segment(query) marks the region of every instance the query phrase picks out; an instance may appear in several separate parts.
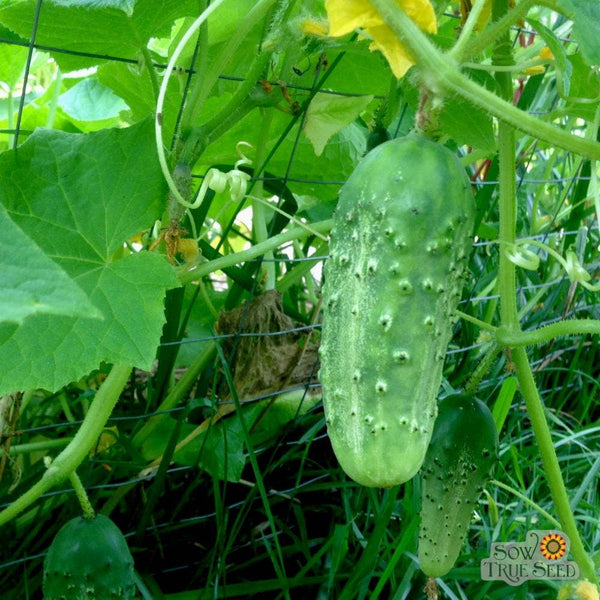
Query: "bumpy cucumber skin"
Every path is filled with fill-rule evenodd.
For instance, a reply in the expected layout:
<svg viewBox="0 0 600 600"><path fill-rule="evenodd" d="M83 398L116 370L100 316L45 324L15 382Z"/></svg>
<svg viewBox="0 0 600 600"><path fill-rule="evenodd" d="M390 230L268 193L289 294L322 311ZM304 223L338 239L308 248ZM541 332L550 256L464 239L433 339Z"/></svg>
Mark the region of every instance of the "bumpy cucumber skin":
<svg viewBox="0 0 600 600"><path fill-rule="evenodd" d="M474 200L464 168L449 150L415 134L379 145L362 160L341 190L331 233L330 256L324 268L322 339L320 349L324 410L332 447L344 471L358 483L373 487L391 487L411 479L421 467L433 429L436 412L436 397L441 381L444 358L462 288L462 278L472 243Z"/></svg>
<svg viewBox="0 0 600 600"><path fill-rule="evenodd" d="M498 432L492 415L486 405L479 400L463 394L457 394L443 399L439 404L439 414L435 424L434 431L422 470L422 504L419 547L419 560L422 571L430 577L441 577L452 569L460 553L477 500L490 477L498 456Z"/></svg>
<svg viewBox="0 0 600 600"><path fill-rule="evenodd" d="M92 519L77 517L68 522L59 530L50 547L44 563L44 577L43 582L44 600L130 600L134 598L135 590L133 560L124 537L118 527L105 515L97 515Z"/></svg>

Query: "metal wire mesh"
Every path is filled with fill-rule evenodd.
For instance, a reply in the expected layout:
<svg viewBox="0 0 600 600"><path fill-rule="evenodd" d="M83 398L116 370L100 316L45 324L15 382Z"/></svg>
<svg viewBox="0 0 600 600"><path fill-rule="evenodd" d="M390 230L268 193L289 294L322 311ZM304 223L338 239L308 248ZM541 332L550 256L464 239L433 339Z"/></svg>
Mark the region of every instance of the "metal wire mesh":
<svg viewBox="0 0 600 600"><path fill-rule="evenodd" d="M105 54L93 54L43 45L36 43L36 32L44 0L38 0L29 42L0 37L0 44L26 46L28 50L18 110L13 128L0 129L0 133L13 135L13 147L17 148L23 137L31 132L21 127L29 74L36 51L56 53L64 53L107 61L135 64L136 60ZM201 345L207 342L241 338L277 336L319 330L320 323L271 332L253 333L239 331L234 334L213 335L187 338L178 341L161 343L162 347L189 345ZM579 182L589 181L589 177L554 172L552 177L529 176L528 170L523 168L518 182L519 190L530 186L554 186L563 192ZM20 430L19 434L27 439L59 430L62 437L70 437L82 421L75 419L69 422L49 423ZM524 284L519 287L519 298L523 305L542 288L547 294L569 283L566 276L559 275L548 281ZM184 411L183 406L166 411L140 410L134 414L112 417L107 426L144 423L153 417L168 413L175 417ZM287 169L280 179L260 175L251 181L316 184L322 186L342 186L343 180L319 180L289 177L295 154L292 150ZM103 492L145 483L153 479L155 472L145 475L88 485L89 492ZM20 548L18 556L1 556L0 571L28 564L39 565L45 553L27 554L27 548ZM291 265L311 261L316 267L326 259L325 254L307 257L277 257L256 259L257 264L269 261ZM303 489L318 483L323 476L303 481L293 488L271 491L269 495L287 495L292 498ZM598 306L593 302L581 302L568 310L561 318L585 314L596 314ZM461 308L489 302L498 299L496 292L472 296L462 301ZM178 524L203 522L215 518L215 513L198 510L194 516L180 516ZM482 349L488 343L484 340L467 347L451 347L448 354L456 357ZM496 245L486 241L477 241L474 247L480 256L489 258L498 250ZM176 478L194 471L192 466L173 466L166 469L164 475L167 479ZM578 235L576 231L551 231L538 237L544 241ZM74 493L69 487L45 493L41 501L68 496ZM497 388L508 375L500 371L485 383L490 389ZM95 470L101 470L107 461L98 455L90 460L88 475ZM561 347L558 351L568 363L568 356L577 352L581 345L575 344ZM155 532L174 526L172 521L147 524L147 532ZM239 399L243 403L249 404L279 395L279 391L265 395ZM477 179L474 183L477 189L498 186L498 181ZM293 386L284 391L299 389L309 390L319 386L313 381L307 381L299 386ZM222 80L240 82L244 79L223 73ZM303 92L314 93L315 87L291 86ZM241 506L243 501L238 500L227 505L229 511ZM350 96L356 95L322 89L323 93ZM537 367L549 359L545 356L538 359L532 364ZM596 262L588 266L592 272L597 272L600 263ZM535 324L544 325L555 320L550 318ZM529 150L531 158L537 153L535 146ZM531 113L539 114L547 112L532 108ZM0 510L10 503L6 500L0 503ZM165 69L165 64L154 64L157 69ZM286 440L286 444L301 443L295 440ZM300 127L294 144L298 144ZM523 29L522 32L528 35L534 33ZM191 77L194 73L193 68L187 71ZM232 401L219 399L219 404ZM320 283L318 279L313 283L318 287ZM551 392L549 387L542 394ZM171 566L166 571L177 569Z"/></svg>

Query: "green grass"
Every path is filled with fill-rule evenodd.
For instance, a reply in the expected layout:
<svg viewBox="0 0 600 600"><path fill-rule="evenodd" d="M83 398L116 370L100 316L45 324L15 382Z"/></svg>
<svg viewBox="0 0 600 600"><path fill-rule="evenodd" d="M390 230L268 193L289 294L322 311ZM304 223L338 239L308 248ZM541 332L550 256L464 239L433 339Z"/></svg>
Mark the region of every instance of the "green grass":
<svg viewBox="0 0 600 600"><path fill-rule="evenodd" d="M156 599L160 590L180 594L191 589L202 598L419 598L425 582L416 562L419 500L418 479L390 491L368 490L349 481L338 468L326 437L321 405L292 421L272 442L254 449L258 472L247 465L242 478L248 483L222 482L195 468L167 468L144 531L137 528L158 483L156 477L123 487L144 465L127 446L132 432L143 420L118 421L119 440L106 457L89 460L79 470L94 505L100 509L108 502L115 507L111 515L127 534L140 576ZM567 365L574 356L585 362L579 369L556 368L551 361L537 374L552 424L558 454L585 541L597 545L598 497L596 473L600 467L597 419L594 415L596 385L581 375L598 362L594 349L565 339L554 347L565 347L557 360ZM492 541L523 540L528 529L554 527L533 506L493 483L486 487L491 501L481 500L460 560L441 586L448 598L523 598L555 599L556 589L550 582L530 582L512 590L500 582L481 582L478 562L487 556ZM12 525L14 534L4 535L3 562L17 561L0 569L0 587L6 600L22 598L24 580L34 599L40 583L43 554L59 525L79 511L73 493L52 494ZM494 476L552 514L553 510L540 461L518 394L508 413L501 437L500 463ZM23 456L24 487L40 473L41 465L26 465L30 457ZM122 417L133 417L140 412L132 395L121 404ZM39 423L45 402L33 403L25 414L32 423ZM482 383L483 396L496 390L499 382L489 379ZM468 371L474 365L458 354L456 362ZM69 431L67 427L46 432L56 437ZM257 482L266 490L263 499ZM507 376L499 370L496 380Z"/></svg>
<svg viewBox="0 0 600 600"><path fill-rule="evenodd" d="M167 295L165 340L176 344L160 348L156 373L134 372L109 425L108 448L87 458L77 470L96 510L108 513L128 537L145 598L187 600L224 598L421 600L426 582L417 561L420 490L419 478L391 490L369 490L350 481L339 468L327 438L322 403L299 404L274 412L283 404L273 389L259 389L261 358L269 357L267 372L285 347L304 347L307 361L298 380L285 373L285 389L316 389L318 326L311 335L285 338L281 347L263 345L265 338L255 338L249 352L258 363L235 364L243 338L228 342L221 338L219 354L205 339L215 327L210 308L231 309L262 291L258 264L228 270L229 279L206 276L203 291ZM557 582L535 580L513 588L500 581L482 582L479 565L494 542L523 541L528 530L554 528L554 508L523 401L510 382L515 378L509 355L495 354L478 386L478 396L495 410L501 423L500 458L492 481L480 501L459 561L439 585L444 597L453 600L556 600ZM586 547L600 565L598 474L600 470L599 343L595 337L560 338L528 349L574 512ZM519 146L518 238L537 236L562 253L586 239L582 257L595 279L598 275L597 247L600 242L593 207L586 203L588 167L564 152L543 149L527 140ZM42 477L44 453L53 454L74 435L107 368L54 394L38 390L24 395L16 440L0 481L0 505L6 505ZM51 492L2 529L0 549L0 597L4 600L40 599L44 553L61 525L80 512L74 493L66 486ZM540 252L541 264L534 270L517 269L522 329L531 329L561 318L600 318L596 295L570 283L553 259ZM316 251L318 267L328 246L313 238L287 246L289 254L275 253L274 270L283 292L283 311L304 327L319 323L319 271L304 259ZM498 246L483 235L473 255L460 309L485 323L497 323ZM446 360L442 392L446 394L464 387L492 344L483 331L468 321L459 322ZM492 234L498 230L497 163L492 161L486 185L478 186L476 196L482 219L480 231ZM530 111L548 112L558 101L553 84L530 78L523 93ZM174 452L179 433L209 420L217 414L224 416L210 425L184 460ZM330 217L332 202L315 207L307 196L307 208L297 215L313 223ZM160 462L152 471L137 442L141 437L159 449ZM227 481L214 474L220 469L231 473L242 462L240 480ZM285 326L279 320L268 322L260 332L276 334ZM176 347L185 334L205 341L187 344L178 357ZM412 114L416 106L403 99L398 115ZM166 427L153 434L145 428L151 420ZM233 229L224 243L238 244L240 238ZM399 118L392 124L403 130L411 124ZM254 392L239 398L238 385ZM538 221L531 223L532 206L538 209ZM229 209L232 223L241 206ZM221 411L232 405L236 409L226 416ZM583 224L589 229L584 235L576 233ZM169 411L160 412L166 398Z"/></svg>

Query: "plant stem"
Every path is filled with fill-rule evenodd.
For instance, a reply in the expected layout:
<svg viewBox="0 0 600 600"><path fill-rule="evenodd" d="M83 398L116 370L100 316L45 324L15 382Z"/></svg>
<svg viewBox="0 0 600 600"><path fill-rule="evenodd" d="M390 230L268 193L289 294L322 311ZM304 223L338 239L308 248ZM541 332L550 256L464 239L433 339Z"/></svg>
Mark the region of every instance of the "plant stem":
<svg viewBox="0 0 600 600"><path fill-rule="evenodd" d="M484 29L478 36L473 39L461 50L460 54L455 54L453 49L449 52L459 63L471 57L477 55L493 44L496 40L507 32L511 26L525 16L531 7L539 3L538 0L522 0L513 8L505 13L497 20Z"/></svg>
<svg viewBox="0 0 600 600"><path fill-rule="evenodd" d="M498 353L501 351L501 347L499 343L495 343L488 349L469 378L464 388L465 394L470 395L475 395L482 380L489 370Z"/></svg>
<svg viewBox="0 0 600 600"><path fill-rule="evenodd" d="M10 132L14 127L14 101L13 88L7 86L7 96L6 100L7 110L7 128ZM12 133L7 133L7 148L13 148L15 141L15 135ZM24 88L21 93L25 95L26 91ZM4 87L5 86L1 86L0 89Z"/></svg>
<svg viewBox="0 0 600 600"><path fill-rule="evenodd" d="M462 62L461 58L465 51L465 48L469 42L474 30L477 27L478 21L486 4L486 0L476 0L473 5L465 23L455 44L447 54L447 56L452 58L459 63Z"/></svg>
<svg viewBox="0 0 600 600"><path fill-rule="evenodd" d="M258 0L244 17L219 55L211 63L208 71L203 78L197 78L193 89L182 116L182 131L189 129L194 122L198 122L204 103L209 96L220 75L224 73L233 55L240 45L248 36L251 30L262 20L276 0Z"/></svg>
<svg viewBox="0 0 600 600"><path fill-rule="evenodd" d="M562 529L571 541L571 551L583 575L593 582L597 582L594 566L584 547L571 509L558 458L555 451L549 426L544 413L544 407L537 389L525 349L521 347L509 347L519 383L520 391L524 399L531 424L540 452L545 475ZM515 242L516 234L515 135L513 127L501 120L498 124L499 169L499 242L501 247L509 247ZM511 331L520 332L516 294L515 266L506 253L501 251L499 265L499 285L501 326ZM498 41L494 50L493 61L502 64L508 64L512 61L508 35ZM503 95L508 98L512 95L510 76L506 73L497 73L496 77ZM493 0L493 19L503 14L508 8L508 0Z"/></svg>
<svg viewBox="0 0 600 600"><path fill-rule="evenodd" d="M28 454L35 452L45 451L66 446L70 442L72 438L58 438L58 439L12 445L11 445L9 451L9 455ZM4 449L0 449L0 458L5 451Z"/></svg>
<svg viewBox="0 0 600 600"><path fill-rule="evenodd" d="M216 344L212 341L206 344L202 352L198 354L192 363L156 410L156 412L165 412L171 410L180 403L191 388L201 372L207 367L214 356L216 352ZM164 414L151 417L135 435L132 441L132 446L138 450L150 434L163 419L169 416Z"/></svg>
<svg viewBox="0 0 600 600"><path fill-rule="evenodd" d="M573 513L571 509L568 494L564 483L560 466L554 447L549 427L544 412L544 408L535 383L525 348L513 348L511 353L519 382L520 391L524 398L533 431L538 444L542 460L544 476L547 482L561 526L561 530L569 537L571 544L571 552L581 571L582 576L597 585L598 581L593 561L587 553L581 539Z"/></svg>
<svg viewBox="0 0 600 600"><path fill-rule="evenodd" d="M516 147L514 131L512 127L499 122L498 128L499 162L499 205L500 209L499 228L499 242L500 248L507 247L514 243L516 226L516 211L515 158ZM500 312L502 325L509 329L520 329L516 299L516 284L515 265L509 258L506 252L500 251L499 258L498 283L500 294Z"/></svg>
<svg viewBox="0 0 600 600"><path fill-rule="evenodd" d="M69 474L69 478L81 507L82 509L84 518L89 519L93 519L95 516L95 512L83 485L75 470Z"/></svg>
<svg viewBox="0 0 600 600"><path fill-rule="evenodd" d="M506 346L515 347L520 347L548 342L557 337L571 335L582 335L586 334L595 335L600 335L600 320L590 319L569 320L556 322L531 331L512 330L507 328L501 327L496 330L496 338L498 342Z"/></svg>
<svg viewBox="0 0 600 600"><path fill-rule="evenodd" d="M6 523L28 507L45 493L64 480L80 465L96 442L113 410L129 377L132 367L128 365L114 365L110 373L97 392L90 408L84 420L76 434L67 447L56 457L40 480L33 485L10 505L0 513L0 526Z"/></svg>
<svg viewBox="0 0 600 600"><path fill-rule="evenodd" d="M597 220L600 220L600 186L597 173L597 161L591 161L591 176L587 195L593 199L595 207ZM597 139L600 126L600 103L596 108L594 121L591 129L588 136L592 139Z"/></svg>
<svg viewBox="0 0 600 600"><path fill-rule="evenodd" d="M54 87L50 101L47 105L48 111L45 122L45 127L51 129L54 127L54 123L58 106L58 100L61 93L62 81L62 72L58 66L56 72L55 80L53 84Z"/></svg>
<svg viewBox="0 0 600 600"><path fill-rule="evenodd" d="M274 114L272 109L262 109L262 121L256 145L255 164L262 165L267 152L267 145L269 137L269 133ZM268 240L269 236L267 225L267 219L266 208L260 201L252 200L253 226L253 234L254 238L257 243L262 243ZM275 262L271 260L263 265L266 276L264 287L265 290L271 290L275 288L276 276ZM263 192L263 181L259 178L255 183L253 193L260 198L262 198ZM273 259L273 253L270 249L264 255L266 259Z"/></svg>
<svg viewBox="0 0 600 600"><path fill-rule="evenodd" d="M206 147L221 136L243 118L253 109L259 105L250 95L266 65L271 55L271 52L261 52L254 60L245 79L238 87L228 102L213 118L192 130L183 142L178 161L188 165L194 165Z"/></svg>
<svg viewBox="0 0 600 600"><path fill-rule="evenodd" d="M594 160L600 160L600 143L573 135L526 113L473 81L463 74L452 60L442 54L439 49L432 44L428 38L397 4L394 0L369 0L372 5L380 14L386 23L402 42L416 62L425 87L435 94L453 94L482 109L515 128L533 137L544 141L549 144Z"/></svg>
<svg viewBox="0 0 600 600"><path fill-rule="evenodd" d="M497 328L489 323L481 320L460 310L456 310L456 313L459 317L486 331L495 332Z"/></svg>
<svg viewBox="0 0 600 600"><path fill-rule="evenodd" d="M293 268L287 272L278 281L276 287L281 293L285 293L292 285L296 285L304 277L306 280L307 286L311 286L311 277L310 272L314 265L314 264L310 258L299 263L295 264ZM325 241L316 247L313 256L317 257L327 252L328 245Z"/></svg>
<svg viewBox="0 0 600 600"><path fill-rule="evenodd" d="M173 53L164 73L157 100L155 119L155 137L159 163L164 176L173 195L179 200L183 199L171 174L171 171L168 163L164 146L162 129L163 117L162 113L170 77L178 59L185 46L201 25L207 20L211 13L220 7L225 0L215 0L211 5L207 7L188 29L181 39Z"/></svg>
<svg viewBox="0 0 600 600"><path fill-rule="evenodd" d="M284 232L272 237L261 243L257 244L246 250L221 257L206 263L195 266L191 269L186 266L179 268L177 273L180 281L183 285L199 279L217 270L221 270L258 257L263 255L267 252L274 249L287 242L298 239L304 239L313 233L302 227L294 227ZM311 229L319 233L326 233L332 228L332 219L326 220L311 224Z"/></svg>

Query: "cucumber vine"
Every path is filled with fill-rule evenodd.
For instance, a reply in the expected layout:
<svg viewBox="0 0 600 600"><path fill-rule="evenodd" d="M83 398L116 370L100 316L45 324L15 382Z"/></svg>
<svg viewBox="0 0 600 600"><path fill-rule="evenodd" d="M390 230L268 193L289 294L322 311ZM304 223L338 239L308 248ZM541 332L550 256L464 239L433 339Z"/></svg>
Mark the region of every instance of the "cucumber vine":
<svg viewBox="0 0 600 600"><path fill-rule="evenodd" d="M151 91L155 99L154 132L158 162L169 190L164 212L155 229L168 222L172 232L186 232L180 224L187 214L192 231L193 259L176 265L175 251L166 251L182 287L208 275L261 257L266 259L262 274L254 278L266 289L280 288L274 258L275 249L292 242L298 255L307 252L299 243L309 237L326 243L333 219L306 223L269 202L261 176L283 140L304 117L306 109L344 55L341 51L331 65L319 59L312 87L306 91L302 102L292 102L281 72L298 71L292 66L301 50L281 51L283 32L295 1L257 0L229 41L208 60L207 19L227 4L227 0L201 1L203 10L182 35L160 79L147 46L141 50L143 66L148 72ZM598 586L597 572L580 536L554 446L552 435L527 353L527 346L548 342L560 336L600 334L600 320L584 319L562 320L524 332L517 302L517 268L538 269L540 257L526 247L538 247L558 262L573 283L591 292L600 291L575 251L568 248L564 256L544 243L533 239L517 240L517 205L516 198L517 132L575 154L592 164L587 198L600 216L600 187L598 180L600 106L582 137L519 109L513 101L513 74L542 68L552 60L547 54L534 56L533 48L518 65L514 63L509 32L535 5L558 6L547 0L522 0L514 5L508 0L475 0L452 47L443 52L409 17L396 0L368 0L415 62L415 78L426 107L442 107L445 98L456 97L496 118L497 124L499 183L499 267L498 271L499 317L495 323L496 305L492 305L483 321L457 310L458 317L480 329L491 344L465 387L468 393L474 393L499 352L504 350L510 357L536 440L558 521L514 489L513 493L537 508L539 513L570 536L572 553L584 577ZM14 518L57 484L70 479L88 517L94 514L76 472L101 433L130 377L133 365L115 364L96 394L75 436L51 462L41 479L0 513L0 526ZM252 204L252 245L247 249L222 256L212 259L199 255L196 244L207 236L209 191L229 193L230 202ZM192 174L205 150L254 110L261 122L256 139L238 140L236 148L240 159L232 166L208 169L199 188L194 192ZM168 85L183 52L197 34L199 55L191 85L169 147L163 127ZM219 78L251 31L264 22L262 37L247 65L246 77L215 115L204 119L204 111ZM223 352L215 342L209 343L180 379L161 400L158 411L169 410L181 403L198 377L218 355L237 408L241 408ZM402 92L395 77L391 78L389 96L375 116L376 129L388 136L400 106ZM387 492L375 536L370 541L354 582L370 567L377 542L395 506L398 488ZM275 525L255 454L249 456L280 560L274 567L284 575L285 567ZM560 98L588 104L599 99L569 97L564 80L565 56L559 54L556 66ZM281 101L291 120L274 146L270 143L277 109ZM494 93L465 74L466 68L492 73L499 91ZM139 450L161 420L153 417L134 436L132 446ZM270 209L287 218L287 229L275 234L268 229ZM547 29L538 23L542 38L554 53L563 51ZM492 22L479 32L479 20L491 3ZM482 51L492 49L491 64L480 65L475 59ZM48 120L53 121L61 81L59 72L55 97ZM318 32L319 44L336 48L330 37ZM205 219L197 230L194 210ZM300 267L290 275L290 280L307 272ZM240 148L250 148L254 153L252 161ZM318 298L313 288L307 285L311 301ZM380 393L387 391L377 380L375 388ZM491 481L493 485L510 490L504 483ZM250 440L246 424L242 421L246 441ZM344 597L355 591L348 585ZM402 351L394 359L405 360Z"/></svg>
<svg viewBox="0 0 600 600"><path fill-rule="evenodd" d="M506 71L499 71L496 76L504 99L481 88L465 77L450 59L456 60L456 54L467 54L468 42L464 37L458 51L442 55L393 0L371 0L371 4L378 10L388 25L404 43L416 60L420 77L427 88L440 94L453 92L472 104L485 108L498 119L499 191L500 223L499 244L511 247L515 244L516 224L516 156L515 129L559 147L595 160L600 159L600 144L592 139L578 138L551 125L542 122L521 111L507 101L512 95L510 77ZM498 336L498 341L510 349L520 387L539 448L548 483L562 529L571 539L573 555L585 577L594 584L598 583L595 567L582 542L572 511L541 399L537 389L523 340L517 309L515 265L510 253L500 252L499 272L500 313L502 332ZM494 63L502 65L511 64L510 46L506 44L508 17L513 18L515 13L508 12L508 0L493 0L492 18L496 23L503 22L504 28L495 30ZM558 327L550 325L543 329L542 337L566 329L572 331L573 322ZM589 331L598 332L598 322L591 322L584 327ZM519 3L521 7L533 5L527 1Z"/></svg>

